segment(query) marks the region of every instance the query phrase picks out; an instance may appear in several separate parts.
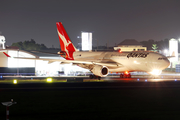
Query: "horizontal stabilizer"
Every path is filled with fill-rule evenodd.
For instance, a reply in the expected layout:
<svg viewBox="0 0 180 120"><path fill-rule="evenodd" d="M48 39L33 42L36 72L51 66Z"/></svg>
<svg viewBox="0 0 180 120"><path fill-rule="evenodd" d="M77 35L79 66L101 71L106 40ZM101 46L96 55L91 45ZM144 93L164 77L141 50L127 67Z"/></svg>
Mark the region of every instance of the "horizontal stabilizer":
<svg viewBox="0 0 180 120"><path fill-rule="evenodd" d="M174 50L171 55L172 56L167 56L167 58L177 57L176 56Z"/></svg>

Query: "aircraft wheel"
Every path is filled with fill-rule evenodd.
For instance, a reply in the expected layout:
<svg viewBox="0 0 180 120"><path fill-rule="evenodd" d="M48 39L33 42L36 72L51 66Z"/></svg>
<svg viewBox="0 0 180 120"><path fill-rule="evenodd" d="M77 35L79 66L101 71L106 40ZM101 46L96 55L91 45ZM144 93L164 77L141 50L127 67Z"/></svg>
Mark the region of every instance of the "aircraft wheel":
<svg viewBox="0 0 180 120"><path fill-rule="evenodd" d="M89 77L90 79L94 79L92 78L95 76L91 75Z"/></svg>
<svg viewBox="0 0 180 120"><path fill-rule="evenodd" d="M98 77L95 75L93 75L93 78L96 79Z"/></svg>
<svg viewBox="0 0 180 120"><path fill-rule="evenodd" d="M98 80L102 79L100 78L102 77L98 76Z"/></svg>
<svg viewBox="0 0 180 120"><path fill-rule="evenodd" d="M123 78L123 74L120 74L120 78Z"/></svg>

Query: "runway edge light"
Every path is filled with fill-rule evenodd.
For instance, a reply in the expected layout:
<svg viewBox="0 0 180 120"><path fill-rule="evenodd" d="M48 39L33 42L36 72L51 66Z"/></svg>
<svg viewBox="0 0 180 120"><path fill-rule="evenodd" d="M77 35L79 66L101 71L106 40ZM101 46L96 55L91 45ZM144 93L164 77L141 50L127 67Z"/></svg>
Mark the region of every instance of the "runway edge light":
<svg viewBox="0 0 180 120"><path fill-rule="evenodd" d="M47 82L50 82L48 83L52 82L52 78L47 78Z"/></svg>
<svg viewBox="0 0 180 120"><path fill-rule="evenodd" d="M17 80L15 78L13 81L13 84L17 84Z"/></svg>

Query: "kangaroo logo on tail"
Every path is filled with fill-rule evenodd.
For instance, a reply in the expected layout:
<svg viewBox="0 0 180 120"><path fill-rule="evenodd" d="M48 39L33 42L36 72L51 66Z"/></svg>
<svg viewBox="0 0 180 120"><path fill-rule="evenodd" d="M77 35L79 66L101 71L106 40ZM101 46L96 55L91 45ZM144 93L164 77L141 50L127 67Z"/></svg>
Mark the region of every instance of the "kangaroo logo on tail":
<svg viewBox="0 0 180 120"><path fill-rule="evenodd" d="M63 26L61 22L57 22L56 24L57 26L57 30L59 38L61 48L61 52L62 51L66 53L66 55L65 59L68 60L74 60L73 56L73 52L77 51L73 44L72 43L70 39Z"/></svg>

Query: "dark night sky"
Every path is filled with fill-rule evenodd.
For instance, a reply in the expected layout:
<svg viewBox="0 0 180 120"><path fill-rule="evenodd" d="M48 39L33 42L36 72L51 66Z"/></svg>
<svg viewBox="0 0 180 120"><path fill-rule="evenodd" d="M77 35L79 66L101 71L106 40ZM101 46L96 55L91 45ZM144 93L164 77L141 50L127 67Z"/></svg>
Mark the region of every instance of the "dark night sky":
<svg viewBox="0 0 180 120"><path fill-rule="evenodd" d="M48 47L54 46L55 47L59 47L59 42L56 27L56 22L59 21L63 22L63 24L69 35L73 43L77 46L77 43L81 41L76 38L80 35L81 31L93 31L93 45L96 46L97 44L97 39L99 45L104 45L108 42L109 46L113 46L119 43L125 39L135 39L141 41L152 39L158 41L167 38L180 38L180 0L0 0L0 29L1 33L5 36L6 40L6 45L10 45L15 42L23 41L33 39L38 43L44 43Z"/></svg>

